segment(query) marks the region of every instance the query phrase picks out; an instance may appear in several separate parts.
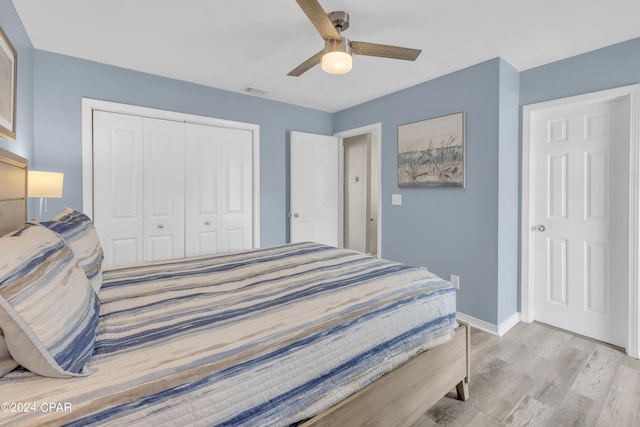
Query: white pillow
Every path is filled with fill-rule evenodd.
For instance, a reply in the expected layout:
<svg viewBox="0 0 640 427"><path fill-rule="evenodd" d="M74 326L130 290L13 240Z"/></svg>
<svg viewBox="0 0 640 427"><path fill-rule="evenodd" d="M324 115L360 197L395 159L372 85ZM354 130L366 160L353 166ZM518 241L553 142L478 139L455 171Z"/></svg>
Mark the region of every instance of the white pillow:
<svg viewBox="0 0 640 427"><path fill-rule="evenodd" d="M15 369L19 365L13 359L10 354L5 342L2 330L0 328L0 377L1 377Z"/></svg>
<svg viewBox="0 0 640 427"><path fill-rule="evenodd" d="M46 227L60 235L71 248L95 291L98 292L102 285L102 272L103 250L93 223L89 217L83 213L74 210L70 208L65 208L61 214L55 217L50 221L40 222L39 224Z"/></svg>
<svg viewBox="0 0 640 427"><path fill-rule="evenodd" d="M45 376L62 378L88 375L85 366L93 354L96 328L98 323L99 300L68 245L55 233L44 227L29 225L0 239L0 322L10 354L16 362L32 372Z"/></svg>

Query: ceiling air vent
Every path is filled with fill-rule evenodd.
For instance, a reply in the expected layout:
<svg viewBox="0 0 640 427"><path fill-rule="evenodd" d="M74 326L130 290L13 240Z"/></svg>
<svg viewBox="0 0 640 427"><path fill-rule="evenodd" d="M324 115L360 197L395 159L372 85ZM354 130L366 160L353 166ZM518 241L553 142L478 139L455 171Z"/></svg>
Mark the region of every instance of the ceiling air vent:
<svg viewBox="0 0 640 427"><path fill-rule="evenodd" d="M245 92L253 95L264 96L270 93L272 91L270 90L253 87L245 87L244 90Z"/></svg>

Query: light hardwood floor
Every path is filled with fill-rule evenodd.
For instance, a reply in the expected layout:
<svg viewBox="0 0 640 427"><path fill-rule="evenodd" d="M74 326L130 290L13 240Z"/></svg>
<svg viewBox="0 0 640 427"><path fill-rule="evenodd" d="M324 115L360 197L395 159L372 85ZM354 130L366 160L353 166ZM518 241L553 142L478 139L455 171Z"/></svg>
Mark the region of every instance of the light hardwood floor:
<svg viewBox="0 0 640 427"><path fill-rule="evenodd" d="M611 427L640 426L640 361L630 358L618 349L537 323L519 323L501 338L472 328L471 338L471 364L470 399L465 402L457 401L454 390L441 400L417 421L412 427L452 426L476 427L489 426L602 426Z"/></svg>

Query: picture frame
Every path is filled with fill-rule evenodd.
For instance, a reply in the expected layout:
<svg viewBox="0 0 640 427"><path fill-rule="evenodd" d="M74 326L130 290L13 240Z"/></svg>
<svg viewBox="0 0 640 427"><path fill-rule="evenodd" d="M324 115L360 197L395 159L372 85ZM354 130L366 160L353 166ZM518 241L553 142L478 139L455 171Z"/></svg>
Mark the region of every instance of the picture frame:
<svg viewBox="0 0 640 427"><path fill-rule="evenodd" d="M405 124L399 125L397 138L398 150L398 187L408 187L435 188L437 187L465 188L466 143L465 138L465 112L459 112Z"/></svg>
<svg viewBox="0 0 640 427"><path fill-rule="evenodd" d="M16 117L17 95L17 52L11 43L7 35L0 26L0 137L11 140L16 140Z"/></svg>

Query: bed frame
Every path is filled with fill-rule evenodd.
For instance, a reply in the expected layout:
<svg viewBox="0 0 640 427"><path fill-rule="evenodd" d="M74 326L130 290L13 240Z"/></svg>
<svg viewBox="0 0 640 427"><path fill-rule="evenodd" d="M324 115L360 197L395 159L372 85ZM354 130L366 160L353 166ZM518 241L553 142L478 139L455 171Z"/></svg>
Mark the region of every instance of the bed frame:
<svg viewBox="0 0 640 427"><path fill-rule="evenodd" d="M0 236L22 227L27 217L27 178L28 160L5 150L0 149Z"/></svg>
<svg viewBox="0 0 640 427"><path fill-rule="evenodd" d="M460 322L460 326L456 331L452 341L417 355L405 363L329 409L302 424L306 426L337 426L341 425L356 426L364 425L397 426L410 425L445 395L455 388L459 399L465 401L470 396L468 387L470 371L469 351L470 347L470 333L468 325ZM27 217L27 160L0 148L0 236L22 227Z"/></svg>
<svg viewBox="0 0 640 427"><path fill-rule="evenodd" d="M465 401L469 396L469 385L470 362L469 358L470 338L469 326L461 322L452 341L417 355L408 361L331 408L306 422L302 426L408 426L412 424L432 406L445 396L448 392L455 388L459 399Z"/></svg>

